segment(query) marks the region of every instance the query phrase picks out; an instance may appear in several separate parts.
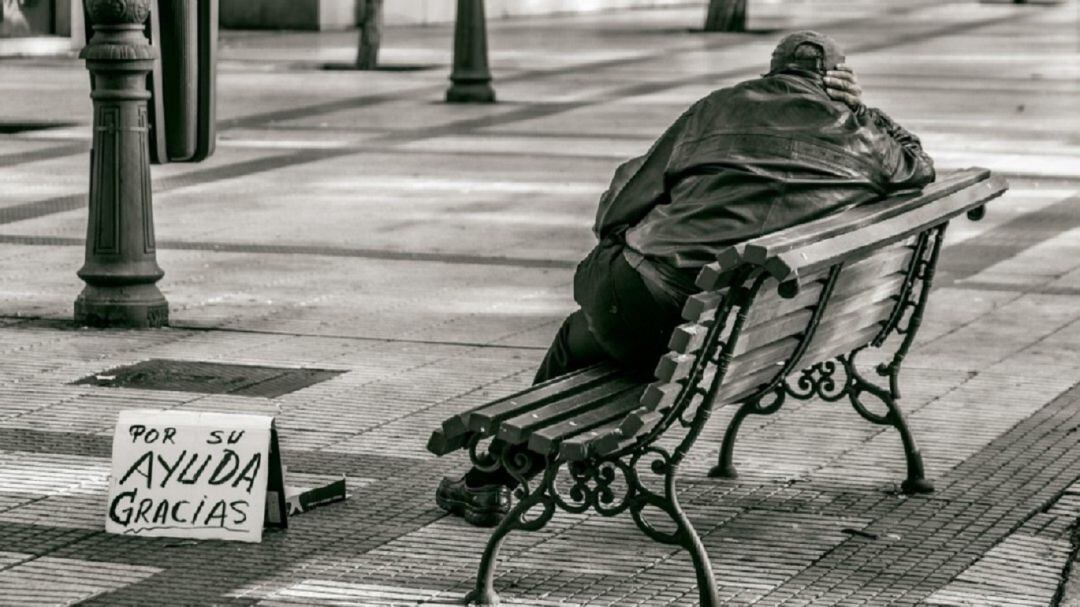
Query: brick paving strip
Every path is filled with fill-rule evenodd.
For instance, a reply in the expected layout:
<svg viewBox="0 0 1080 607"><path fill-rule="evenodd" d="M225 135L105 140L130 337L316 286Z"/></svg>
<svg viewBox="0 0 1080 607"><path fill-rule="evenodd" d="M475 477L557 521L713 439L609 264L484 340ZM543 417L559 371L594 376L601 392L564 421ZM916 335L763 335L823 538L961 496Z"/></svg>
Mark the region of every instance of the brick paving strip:
<svg viewBox="0 0 1080 607"><path fill-rule="evenodd" d="M1014 531L1055 503L1080 476L1080 385L1074 387L1002 435L940 479L937 492L928 497L915 497L893 503L880 502L872 511L851 513L875 518L863 531L882 539L897 534L899 541L853 537L763 598L761 605L779 605L790 599L805 599L826 604L857 600L901 605L922 603Z"/></svg>

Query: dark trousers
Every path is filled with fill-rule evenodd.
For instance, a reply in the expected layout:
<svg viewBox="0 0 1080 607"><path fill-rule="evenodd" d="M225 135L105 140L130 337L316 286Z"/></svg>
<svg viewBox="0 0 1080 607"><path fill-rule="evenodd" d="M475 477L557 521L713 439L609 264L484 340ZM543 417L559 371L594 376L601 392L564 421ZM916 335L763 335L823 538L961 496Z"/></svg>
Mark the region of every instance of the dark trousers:
<svg viewBox="0 0 1080 607"><path fill-rule="evenodd" d="M653 297L640 275L626 260L620 243L602 242L579 264L574 279L574 298L581 307L565 319L548 350L534 378L534 384L604 361L613 362L647 379L651 376L657 362L667 350L667 343L673 330L680 323L680 310L672 304ZM474 469L467 474L467 483L472 486L499 484L513 486L516 482L504 472L484 473ZM544 459L534 455L527 475L539 472ZM496 439L490 447L492 453L498 453L508 445Z"/></svg>
<svg viewBox="0 0 1080 607"><path fill-rule="evenodd" d="M672 302L654 297L641 276L625 259L621 243L601 242L578 266L574 280L574 296L580 308L565 320L549 349L534 379L534 384L603 361L610 361L647 377L651 376L657 361L667 350L667 344L673 330L680 321L680 310Z"/></svg>

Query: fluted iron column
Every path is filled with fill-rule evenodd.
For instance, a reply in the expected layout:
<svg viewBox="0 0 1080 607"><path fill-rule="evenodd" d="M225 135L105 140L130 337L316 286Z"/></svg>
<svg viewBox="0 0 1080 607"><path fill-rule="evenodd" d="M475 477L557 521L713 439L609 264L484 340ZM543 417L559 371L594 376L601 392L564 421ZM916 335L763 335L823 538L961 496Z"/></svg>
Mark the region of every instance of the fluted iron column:
<svg viewBox="0 0 1080 607"><path fill-rule="evenodd" d="M452 103L491 103L495 101L495 93L491 85L492 78L488 65L486 26L483 0L458 0L455 28L453 68L451 76L452 84L446 94L446 101Z"/></svg>
<svg viewBox="0 0 1080 607"><path fill-rule="evenodd" d="M87 13L94 30L93 36L81 53L94 84L91 95L94 107L89 204L89 216L84 266L76 273L87 285L75 301L74 314L76 323L95 326L148 327L167 325L169 305L155 284L164 274L157 263L153 223L148 131L149 127L147 103L150 96L145 83L157 53L144 34L144 25L149 13L149 0L87 0Z"/></svg>

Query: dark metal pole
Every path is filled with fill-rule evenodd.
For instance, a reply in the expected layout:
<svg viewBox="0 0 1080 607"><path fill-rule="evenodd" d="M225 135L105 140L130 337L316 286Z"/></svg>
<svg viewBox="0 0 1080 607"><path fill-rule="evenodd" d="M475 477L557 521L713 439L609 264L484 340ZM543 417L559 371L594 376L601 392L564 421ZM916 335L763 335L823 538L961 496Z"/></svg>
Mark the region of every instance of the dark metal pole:
<svg viewBox="0 0 1080 607"><path fill-rule="evenodd" d="M383 0L360 0L359 5L362 9L362 17L360 21L360 29L356 66L359 70L372 70L377 69L383 23Z"/></svg>
<svg viewBox="0 0 1080 607"><path fill-rule="evenodd" d="M77 273L87 284L75 302L75 322L85 325L112 327L150 327L167 325L169 305L155 284L164 274L157 263L153 225L148 133L149 129L146 78L158 53L144 35L144 24L149 14L151 0L86 0L87 12L93 26L94 35L81 53L94 84L91 95L94 107L89 204L89 217L84 265Z"/></svg>
<svg viewBox="0 0 1080 607"><path fill-rule="evenodd" d="M747 0L710 0L704 27L704 31L719 32L742 32L746 30L746 16Z"/></svg>
<svg viewBox="0 0 1080 607"><path fill-rule="evenodd" d="M495 93L491 85L492 78L488 65L486 26L483 0L458 0L455 29L453 69L450 77L452 84L446 94L446 101L452 103L491 103L495 101Z"/></svg>

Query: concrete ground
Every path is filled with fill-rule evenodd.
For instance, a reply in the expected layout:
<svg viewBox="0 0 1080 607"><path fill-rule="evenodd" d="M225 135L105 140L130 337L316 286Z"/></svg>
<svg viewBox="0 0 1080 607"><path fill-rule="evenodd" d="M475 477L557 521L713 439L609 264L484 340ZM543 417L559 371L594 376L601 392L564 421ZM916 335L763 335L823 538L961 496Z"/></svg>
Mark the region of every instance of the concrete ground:
<svg viewBox="0 0 1080 607"><path fill-rule="evenodd" d="M731 408L720 409L680 476L683 499L711 555L723 599L732 605L1080 605L1080 574L1067 578L1078 548L1080 482L1080 36L1076 0L1053 4L804 0L798 3L754 3L751 34L700 34L701 7L499 22L489 26L499 105L443 105L450 45L450 28L390 29L385 37L385 71L366 73L322 68L352 58L355 34L225 32L221 48L218 151L209 161L154 167L154 204L162 289L171 304L172 327L145 331L78 329L70 323L83 255L90 128L87 73L76 59L1 60L0 158L0 604L416 605L454 603L470 588L487 532L443 516L431 499L437 480L466 466L464 455L432 458L423 445L442 417L524 387L562 317L571 309L570 272L592 243L589 227L597 199L618 162L640 151L691 102L712 89L761 73L782 28L814 26L842 40L871 103L920 135L941 170L982 165L1008 177L1012 188L979 223L958 220L951 229L926 322L903 373L904 405L938 491L923 497L897 495L904 461L897 435L867 424L840 404L795 403L775 416L747 420L735 455L742 475L735 482L705 478ZM351 499L294 518L287 532L267 532L261 544L141 539L103 533L111 434L118 410L138 407L275 414L290 473L316 479L348 474ZM508 605L692 605L698 599L687 555L648 541L625 519L559 515L543 532L510 536L495 581ZM71 382L147 358L341 370L334 378L275 398L102 387Z"/></svg>

